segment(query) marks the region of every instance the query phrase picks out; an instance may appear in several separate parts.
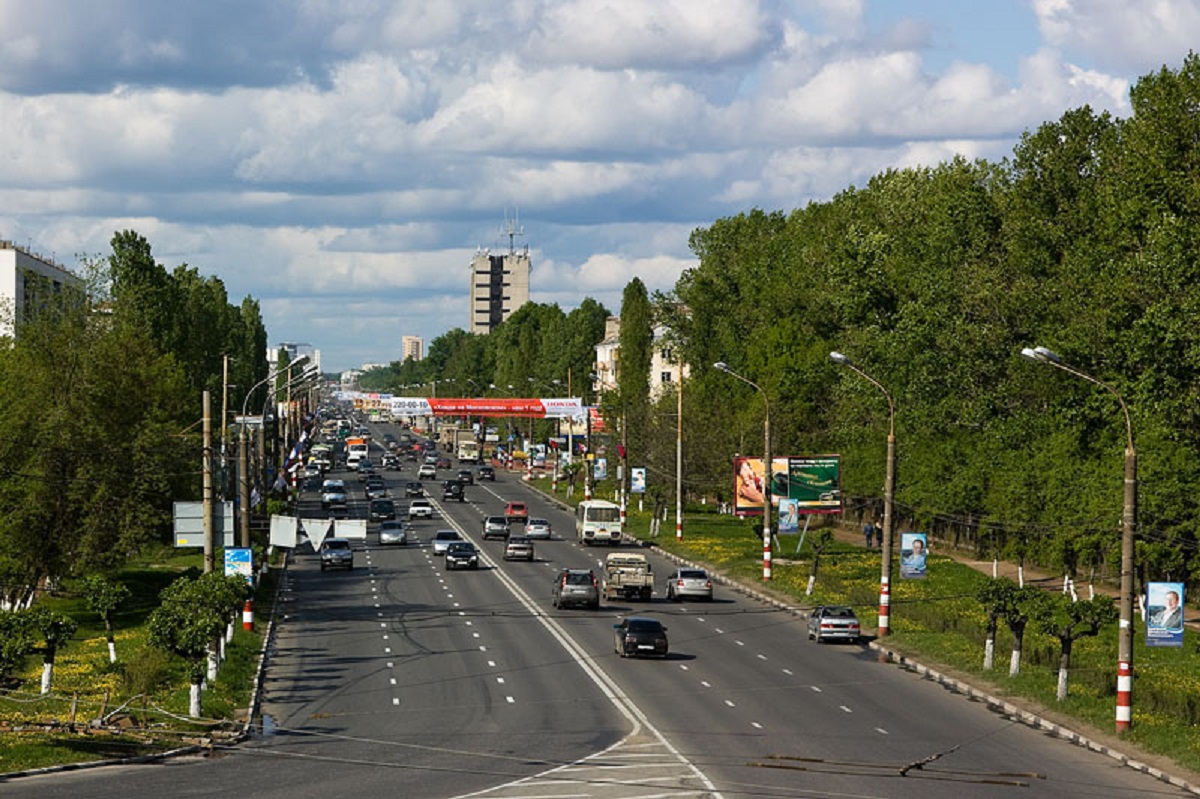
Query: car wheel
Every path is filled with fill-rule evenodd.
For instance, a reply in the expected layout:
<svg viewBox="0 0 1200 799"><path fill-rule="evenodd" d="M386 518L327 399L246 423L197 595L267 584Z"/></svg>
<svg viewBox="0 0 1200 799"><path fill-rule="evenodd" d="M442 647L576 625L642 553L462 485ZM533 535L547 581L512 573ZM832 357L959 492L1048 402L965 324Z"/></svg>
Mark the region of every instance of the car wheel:
<svg viewBox="0 0 1200 799"><path fill-rule="evenodd" d="M597 601L590 604L589 608L593 610L599 610L600 605L598 601Z"/></svg>

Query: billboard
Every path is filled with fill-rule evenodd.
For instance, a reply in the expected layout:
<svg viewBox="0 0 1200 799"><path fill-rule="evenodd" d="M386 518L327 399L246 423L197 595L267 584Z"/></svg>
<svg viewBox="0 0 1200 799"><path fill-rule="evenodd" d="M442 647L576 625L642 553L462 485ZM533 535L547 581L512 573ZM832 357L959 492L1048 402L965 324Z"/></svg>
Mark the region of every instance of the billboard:
<svg viewBox="0 0 1200 799"><path fill-rule="evenodd" d="M630 493L640 493L644 494L646 491L646 469L642 467L634 467L630 469L631 476Z"/></svg>
<svg viewBox="0 0 1200 799"><path fill-rule="evenodd" d="M900 569L900 576L904 579L923 579L926 575L926 565L928 550L928 541L926 533L909 532L901 534Z"/></svg>
<svg viewBox="0 0 1200 799"><path fill-rule="evenodd" d="M1183 619L1184 586L1183 582L1148 582L1147 587L1146 630L1146 645L1158 647L1183 647L1183 640L1184 618Z"/></svg>
<svg viewBox="0 0 1200 799"><path fill-rule="evenodd" d="M777 507L781 498L795 499L797 514L826 513L841 513L840 470L840 455L817 456L796 456L772 458L770 493L773 507ZM735 501L734 512L739 515L760 515L763 509L764 485L763 458L739 457L734 458L735 484Z"/></svg>

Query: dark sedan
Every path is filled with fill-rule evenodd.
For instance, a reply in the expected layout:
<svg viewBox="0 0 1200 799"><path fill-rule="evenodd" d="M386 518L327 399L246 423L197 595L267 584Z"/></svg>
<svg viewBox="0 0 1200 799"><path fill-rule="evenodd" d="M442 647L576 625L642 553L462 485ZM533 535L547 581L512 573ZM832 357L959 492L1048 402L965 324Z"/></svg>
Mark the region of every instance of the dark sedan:
<svg viewBox="0 0 1200 799"><path fill-rule="evenodd" d="M655 656L665 658L668 652L667 628L656 619L640 617L630 617L615 625L614 650L623 657L640 656Z"/></svg>

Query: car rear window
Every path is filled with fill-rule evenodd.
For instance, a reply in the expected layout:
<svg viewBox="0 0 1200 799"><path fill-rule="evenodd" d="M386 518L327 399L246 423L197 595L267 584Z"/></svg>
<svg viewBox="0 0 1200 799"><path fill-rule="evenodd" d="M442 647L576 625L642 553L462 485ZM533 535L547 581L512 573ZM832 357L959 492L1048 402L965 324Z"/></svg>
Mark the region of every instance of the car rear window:
<svg viewBox="0 0 1200 799"><path fill-rule="evenodd" d="M824 615L831 617L844 618L849 618L854 616L853 610L848 607L832 607L827 608Z"/></svg>
<svg viewBox="0 0 1200 799"><path fill-rule="evenodd" d="M703 570L680 570L679 574L680 578L689 579L706 579L707 575Z"/></svg>
<svg viewBox="0 0 1200 799"><path fill-rule="evenodd" d="M635 620L629 622L628 629L633 632L656 632L660 631L662 627L661 623L655 620Z"/></svg>
<svg viewBox="0 0 1200 799"><path fill-rule="evenodd" d="M591 585L593 580L591 575L587 574L567 574L566 583L570 585Z"/></svg>
<svg viewBox="0 0 1200 799"><path fill-rule="evenodd" d="M327 541L325 545L326 549L331 550L342 550L349 549L350 547L349 543L345 541Z"/></svg>

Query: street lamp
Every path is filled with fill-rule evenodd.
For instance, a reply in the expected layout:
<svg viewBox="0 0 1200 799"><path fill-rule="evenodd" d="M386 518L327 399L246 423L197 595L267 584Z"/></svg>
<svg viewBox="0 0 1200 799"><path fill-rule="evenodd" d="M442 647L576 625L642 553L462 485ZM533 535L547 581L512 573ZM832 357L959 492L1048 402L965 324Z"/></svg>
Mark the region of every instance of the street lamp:
<svg viewBox="0 0 1200 799"><path fill-rule="evenodd" d="M762 396L764 404L764 474L763 523L763 581L771 581L771 515L772 471L769 404L767 394L758 384L735 372L725 362L716 362L713 367L724 372L755 388Z"/></svg>
<svg viewBox="0 0 1200 799"><path fill-rule="evenodd" d="M239 435L239 462L238 466L239 484L239 503L241 512L240 523L240 546L247 549L250 545L250 494L247 455L246 426L247 405L250 398L256 390L277 376L281 370L277 369L249 389L244 397ZM299 364L303 364L308 360L308 356L303 356L290 363L287 368ZM265 426L265 407L262 422ZM268 397L272 392L268 392Z"/></svg>
<svg viewBox="0 0 1200 799"><path fill-rule="evenodd" d="M864 371L843 354L833 350L830 354L831 360L850 369L879 389L887 399L889 407L889 430L887 440L887 454L884 489L884 513L881 554L881 577L879 607L878 634L881 638L890 634L890 585L892 566L894 491L895 473L895 408L892 396L882 384Z"/></svg>
<svg viewBox="0 0 1200 799"><path fill-rule="evenodd" d="M1033 348L1022 348L1022 356L1061 370L1099 386L1109 392L1118 402L1124 415L1127 437L1124 458L1124 486L1119 611L1117 694L1116 703L1116 731L1120 733L1130 729L1132 713L1133 598L1133 578L1135 566L1135 551L1134 540L1136 516L1137 466L1130 413L1121 395L1110 385L1069 365L1055 352L1041 346Z"/></svg>

